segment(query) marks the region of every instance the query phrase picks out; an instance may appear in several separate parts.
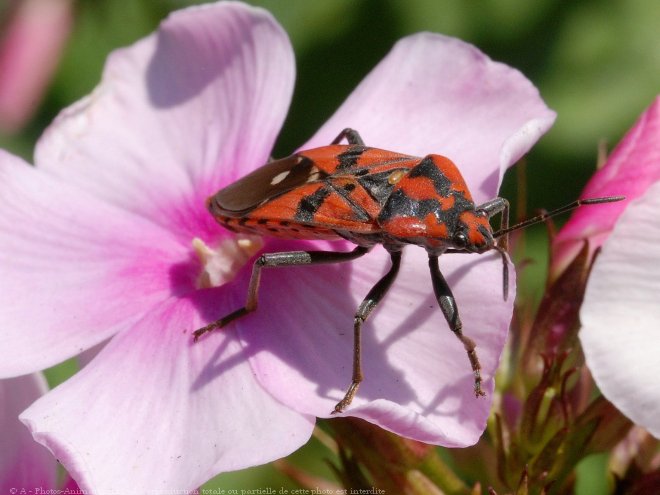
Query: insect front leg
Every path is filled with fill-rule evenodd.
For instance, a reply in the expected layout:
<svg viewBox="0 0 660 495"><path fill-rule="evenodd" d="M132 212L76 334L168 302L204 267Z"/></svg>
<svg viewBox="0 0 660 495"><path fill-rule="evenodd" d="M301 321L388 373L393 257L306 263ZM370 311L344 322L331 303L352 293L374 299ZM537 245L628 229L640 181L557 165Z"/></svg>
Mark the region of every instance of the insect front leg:
<svg viewBox="0 0 660 495"><path fill-rule="evenodd" d="M501 212L500 230L506 230L509 226L509 202L505 198L497 197L477 207L476 211L482 211L490 218ZM495 244L494 249L500 253L503 267L503 297L506 302L509 290L509 279L508 264L506 255L508 251L508 235L505 235Z"/></svg>
<svg viewBox="0 0 660 495"><path fill-rule="evenodd" d="M504 198L498 197L476 207L476 211L484 211L488 218L491 218L501 212L500 230L506 230L509 226L509 202ZM498 244L502 248L506 251L508 247L508 236L505 235Z"/></svg>
<svg viewBox="0 0 660 495"><path fill-rule="evenodd" d="M364 146L364 142L361 137L359 133L355 130L350 128L346 128L330 143L334 145L338 144L345 138L349 144L354 145L359 145Z"/></svg>
<svg viewBox="0 0 660 495"><path fill-rule="evenodd" d="M357 246L354 250L347 252L317 251L299 251L262 254L254 263L248 289L247 298L245 306L194 332L193 337L195 342L204 334L216 329L222 328L234 320L256 310L258 303L258 292L261 276L261 270L265 267L277 267L335 263L353 260L369 252L370 247Z"/></svg>
<svg viewBox="0 0 660 495"><path fill-rule="evenodd" d="M464 335L462 331L462 323L459 316L455 299L447 283L439 269L437 255L429 255L429 264L434 292L440 307L448 323L450 328L462 343L467 353L474 375L474 389L476 397L486 395L481 389L481 366L476 351L476 344L472 339Z"/></svg>
<svg viewBox="0 0 660 495"><path fill-rule="evenodd" d="M390 252L392 264L389 270L376 284L370 291L358 308L354 318L354 340L352 381L343 399L336 404L332 414L341 413L352 401L356 394L360 384L364 379L361 368L361 327L373 310L385 295L391 286L399 271L401 259L401 251L397 252Z"/></svg>

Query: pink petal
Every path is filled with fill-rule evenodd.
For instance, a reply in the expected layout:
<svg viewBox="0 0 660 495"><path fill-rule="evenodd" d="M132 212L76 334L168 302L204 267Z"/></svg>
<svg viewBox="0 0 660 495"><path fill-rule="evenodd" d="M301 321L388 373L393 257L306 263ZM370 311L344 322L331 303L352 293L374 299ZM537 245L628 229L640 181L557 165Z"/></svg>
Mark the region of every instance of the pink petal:
<svg viewBox="0 0 660 495"><path fill-rule="evenodd" d="M463 446L475 443L483 431L492 399L493 379L500 358L512 312L514 286L506 303L502 296L502 267L500 258L492 253L484 256L448 255L441 257L441 267L457 299L466 334L475 340L482 365L486 398L474 398L472 370L462 345L449 329L434 298L425 252L411 247L407 252L397 281L363 328L363 368L365 379L352 405L345 414L363 418L406 437L447 446ZM262 385L281 401L302 413L327 417L344 394L351 378L353 316L358 305L389 264L389 256L380 248L353 263L318 267L284 268L263 273L259 311L234 322L252 356L252 364ZM239 291L235 305L242 304L244 296ZM283 243L272 247L279 251L288 247Z"/></svg>
<svg viewBox="0 0 660 495"><path fill-rule="evenodd" d="M554 121L555 115L542 101L536 88L517 70L491 60L473 46L459 40L436 34L423 33L400 40L388 55L362 82L333 116L303 148L328 144L345 126L359 130L367 145L420 156L433 153L447 156L458 165L476 201L480 203L493 198L497 193L504 171L526 153Z"/></svg>
<svg viewBox="0 0 660 495"><path fill-rule="evenodd" d="M268 12L238 3L219 2L176 12L163 22L157 32L128 48L116 51L109 57L101 83L91 95L64 111L40 140L36 153L37 165L107 201L148 218L168 229L175 229L190 239L209 229L213 222L205 210L204 199L218 188L266 161L289 106L294 76L293 54L287 36Z"/></svg>
<svg viewBox="0 0 660 495"><path fill-rule="evenodd" d="M611 154L603 167L594 174L581 194L581 198L626 195L626 201L581 208L575 211L568 222L563 227L554 240L555 265L552 270L559 273L573 258L581 248L584 240L589 238L589 245L592 251L598 248L606 240L618 218L626 208L629 202L643 195L650 185L660 180L660 96L644 113Z"/></svg>
<svg viewBox="0 0 660 495"><path fill-rule="evenodd" d="M2 276L0 287L0 328L0 376L15 376L54 365L104 340L118 331L127 328L158 302L170 296L186 278L186 273L177 273L175 261L186 267L188 248L177 243L168 232L142 218L102 202L67 183L47 175L0 150L0 269Z"/></svg>
<svg viewBox="0 0 660 495"><path fill-rule="evenodd" d="M66 40L70 32L72 23L72 0L23 0L19 2L12 2L8 21L0 40L0 132L12 133L18 131L31 116L36 109L55 69Z"/></svg>
<svg viewBox="0 0 660 495"><path fill-rule="evenodd" d="M659 369L657 351L660 346L660 306L657 301L660 290L660 225L657 220L660 209L660 184L655 184L639 199L631 203L618 221L595 263L587 288L580 316L583 325L579 335L584 349L587 364L603 394L628 417L660 439L660 391L657 380Z"/></svg>
<svg viewBox="0 0 660 495"><path fill-rule="evenodd" d="M231 331L216 333L210 340L217 345L193 344L190 331L202 325L198 311L224 310L226 305L219 304L216 290L196 294L194 299L170 300L136 324L134 328L114 338L93 361L75 376L31 406L21 417L38 441L49 448L83 489L96 493L145 493L155 487L165 487L169 491L194 489L219 472L264 463L288 454L306 442L313 428L313 418L300 415L276 402L256 383L244 352Z"/></svg>
<svg viewBox="0 0 660 495"><path fill-rule="evenodd" d="M39 487L50 489L55 487L57 463L48 451L34 441L26 428L18 419L18 415L31 403L47 391L47 385L41 374L33 374L10 379L0 380L0 493L9 494L11 489L17 489Z"/></svg>
<svg viewBox="0 0 660 495"><path fill-rule="evenodd" d="M189 255L191 238L219 230L204 208L204 196L213 189L221 173L231 177L240 165L261 162L267 154L288 102L292 77L291 51L285 36L267 13L236 4L225 4L191 9L171 16L159 33L111 57L104 82L94 95L65 112L51 128L39 148L40 173L16 163L3 167L1 236L8 283L0 292L1 301L13 310L3 312L2 321L8 329L2 339L9 357L2 360L2 375L11 376L50 366L102 341L139 319L155 302L192 287L197 267ZM258 132L251 147L241 142ZM269 57L280 54L285 62L276 64ZM262 91L263 77L272 81ZM99 199L119 205L121 209L102 203ZM43 170L55 179L49 183ZM152 82L148 93L144 79ZM180 72L167 74L168 67ZM222 68L211 73L207 67ZM172 237L179 233L180 244Z"/></svg>

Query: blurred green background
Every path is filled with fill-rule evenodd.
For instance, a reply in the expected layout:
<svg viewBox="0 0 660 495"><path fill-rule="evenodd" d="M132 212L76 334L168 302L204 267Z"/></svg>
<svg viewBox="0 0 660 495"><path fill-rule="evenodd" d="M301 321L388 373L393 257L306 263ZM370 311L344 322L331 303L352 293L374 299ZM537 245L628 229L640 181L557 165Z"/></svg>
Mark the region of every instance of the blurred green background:
<svg viewBox="0 0 660 495"><path fill-rule="evenodd" d="M575 199L595 166L598 142L605 140L611 149L660 91L660 2L654 0L392 0L266 0L248 2L270 10L291 36L298 64L298 78L292 107L273 156L285 156L308 138L327 119L348 94L401 36L425 30L456 36L474 44L491 57L520 69L537 86L548 105L559 113L556 124L527 157L527 209L557 206ZM38 111L25 129L15 136L0 136L0 146L30 160L35 141L59 110L90 92L99 80L105 58L112 49L126 45L153 31L169 11L202 2L166 0L78 0L75 4L75 23L61 62ZM206 486L236 488L286 485L287 481L270 466L226 475ZM596 486L603 469L596 458L582 472L579 485L581 493L601 493L605 485ZM318 473L329 473L315 453L314 443L295 455L296 460L310 456ZM508 174L502 195L516 197L515 174ZM542 261L527 276L537 280L543 274ZM48 374L52 382L58 382L67 371Z"/></svg>
<svg viewBox="0 0 660 495"><path fill-rule="evenodd" d="M344 0L266 0L248 2L270 10L291 36L298 63L298 78L292 108L274 154L282 157L298 146L332 113L361 79L384 56L396 40L408 34L425 30L456 36L474 44L493 58L518 68L537 85L548 105L559 113L557 123L530 154L528 174L530 207L554 206L576 197L594 165L598 141L604 139L613 146L660 90L660 2L653 0ZM74 29L57 72L37 115L23 133L12 137L0 136L1 146L29 158L35 140L60 109L88 93L97 84L107 54L115 48L126 45L154 30L169 11L199 2L176 0L77 0Z"/></svg>

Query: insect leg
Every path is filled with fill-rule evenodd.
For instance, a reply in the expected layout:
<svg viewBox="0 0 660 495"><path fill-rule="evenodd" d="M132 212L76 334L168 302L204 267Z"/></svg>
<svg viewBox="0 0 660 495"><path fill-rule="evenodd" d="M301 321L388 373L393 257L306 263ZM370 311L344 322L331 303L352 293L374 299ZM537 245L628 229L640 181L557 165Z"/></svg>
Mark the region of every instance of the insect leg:
<svg viewBox="0 0 660 495"><path fill-rule="evenodd" d="M303 265L335 263L353 260L369 252L370 247L358 246L349 252L315 251L299 251L262 254L254 263L248 289L246 305L216 321L197 330L193 334L195 342L205 333L224 327L232 321L255 310L258 304L258 292L262 267L277 267Z"/></svg>
<svg viewBox="0 0 660 495"><path fill-rule="evenodd" d="M399 271L401 259L401 251L390 252L392 264L389 270L376 284L369 292L358 308L354 318L354 338L353 361L352 381L343 399L336 404L332 414L341 413L352 401L363 378L361 367L361 327L373 310L382 299L391 286Z"/></svg>
<svg viewBox="0 0 660 495"><path fill-rule="evenodd" d="M360 145L364 146L364 143L360 135L356 130L349 128L345 128L330 144L338 144L345 138L349 144L354 145Z"/></svg>
<svg viewBox="0 0 660 495"><path fill-rule="evenodd" d="M504 198L497 197L477 207L476 210L485 212L489 219L498 213L501 213L500 230L506 230L509 226L509 202ZM506 302L509 290L509 280L508 265L506 255L508 251L508 235L504 235L496 244L494 248L500 253L503 266L502 270L503 276L503 297Z"/></svg>
<svg viewBox="0 0 660 495"><path fill-rule="evenodd" d="M462 324L459 315L455 299L447 283L439 269L438 262L438 257L435 255L429 255L429 264L434 292L440 307L448 323L450 328L463 344L468 356L474 375L474 389L476 397L486 395L481 389L481 366L476 351L476 344L472 339L464 335L462 331Z"/></svg>
<svg viewBox="0 0 660 495"><path fill-rule="evenodd" d="M502 221L508 221L509 203L507 199L501 197L497 197L476 207L477 212L481 210L485 212L489 218L500 212L505 212L503 216L507 217Z"/></svg>

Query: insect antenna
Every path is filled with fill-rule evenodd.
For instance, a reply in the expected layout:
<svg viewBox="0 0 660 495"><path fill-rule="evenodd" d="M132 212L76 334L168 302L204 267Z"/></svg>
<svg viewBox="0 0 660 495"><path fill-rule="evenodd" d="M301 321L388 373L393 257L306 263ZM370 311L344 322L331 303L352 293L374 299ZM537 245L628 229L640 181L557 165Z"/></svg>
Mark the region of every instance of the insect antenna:
<svg viewBox="0 0 660 495"><path fill-rule="evenodd" d="M625 196L611 196L605 197L583 199L579 199L571 203L551 211L543 213L525 220L512 226L496 231L493 235L494 238L498 238L511 232L517 230L522 229L535 224L540 223L551 217L570 211L582 205L587 205L604 203L617 202L625 199Z"/></svg>
<svg viewBox="0 0 660 495"><path fill-rule="evenodd" d="M540 223L553 216L570 211L582 205L587 205L614 202L624 200L625 196L611 196L596 198L580 199L551 211L543 213L525 220L512 226L504 228L494 232L493 237L497 239L513 231L519 230L535 224ZM503 265L503 292L504 300L507 300L509 281L508 267L506 253L506 243L493 247L501 254Z"/></svg>

